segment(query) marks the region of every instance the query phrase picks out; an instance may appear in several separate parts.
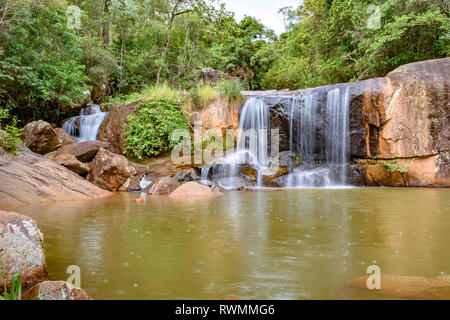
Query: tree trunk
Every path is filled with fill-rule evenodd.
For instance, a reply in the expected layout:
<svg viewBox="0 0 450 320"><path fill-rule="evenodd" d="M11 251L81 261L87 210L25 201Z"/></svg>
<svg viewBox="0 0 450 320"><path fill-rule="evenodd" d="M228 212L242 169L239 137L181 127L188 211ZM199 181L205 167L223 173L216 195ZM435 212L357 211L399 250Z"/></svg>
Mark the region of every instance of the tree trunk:
<svg viewBox="0 0 450 320"><path fill-rule="evenodd" d="M109 38L110 33L110 29L109 10L111 0L104 0L104 16L105 20L103 23L103 37L104 45L106 48L109 47L110 41L110 36Z"/></svg>

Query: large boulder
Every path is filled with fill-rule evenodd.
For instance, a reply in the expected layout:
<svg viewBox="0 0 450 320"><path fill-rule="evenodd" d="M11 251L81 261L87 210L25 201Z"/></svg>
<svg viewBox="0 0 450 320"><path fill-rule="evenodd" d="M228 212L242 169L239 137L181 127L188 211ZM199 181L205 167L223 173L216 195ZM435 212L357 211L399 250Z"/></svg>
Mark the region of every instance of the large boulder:
<svg viewBox="0 0 450 320"><path fill-rule="evenodd" d="M83 289L77 288L71 284L65 281L45 281L36 285L30 289L23 295L22 300L93 300Z"/></svg>
<svg viewBox="0 0 450 320"><path fill-rule="evenodd" d="M213 191L210 187L200 184L196 182L189 182L184 184L171 193L169 197L175 199L189 199L193 197L210 197L221 196L224 194L219 191Z"/></svg>
<svg viewBox="0 0 450 320"><path fill-rule="evenodd" d="M63 146L75 143L75 141L67 132L60 128L55 128L54 130L57 134Z"/></svg>
<svg viewBox="0 0 450 320"><path fill-rule="evenodd" d="M60 138L50 124L44 121L38 120L27 124L23 129L22 138L24 145L34 152L43 155L51 152L56 150L62 146L62 142Z"/></svg>
<svg viewBox="0 0 450 320"><path fill-rule="evenodd" d="M6 287L10 288L12 277L16 274L21 274L22 287L27 288L47 279L48 279L47 270L43 245L43 236L36 224L31 218L11 212L0 211L0 259L2 262L6 277L0 276L0 291L2 291L5 284L4 279L6 279Z"/></svg>
<svg viewBox="0 0 450 320"><path fill-rule="evenodd" d="M136 104L142 102L142 100L138 100L131 103L112 107L109 113L105 118L100 128L99 135L99 140L109 142L112 146L114 153L122 154L125 149L125 145L124 128L127 124L127 118L133 111Z"/></svg>
<svg viewBox="0 0 450 320"><path fill-rule="evenodd" d="M70 154L57 154L53 153L45 156L47 157L46 158L50 159L67 168L73 172L79 175L85 175L90 172L91 169L89 164L79 161L74 155Z"/></svg>
<svg viewBox="0 0 450 320"><path fill-rule="evenodd" d="M353 279L341 285L338 291L338 299L354 299L358 300L365 299L397 299L420 300L450 300L450 276L440 276L431 278L415 276L387 275L381 275L380 283L381 289L368 290L367 285L368 276Z"/></svg>
<svg viewBox="0 0 450 320"><path fill-rule="evenodd" d="M104 189L111 191L127 191L139 188L140 177L136 168L137 165L130 162L123 156L115 154L105 149L101 148L94 159L90 164L91 170L87 177L87 179L96 185Z"/></svg>
<svg viewBox="0 0 450 320"><path fill-rule="evenodd" d="M157 180L152 186L148 194L153 195L165 195L169 194L175 190L180 186L180 184L177 179L170 177L165 177Z"/></svg>
<svg viewBox="0 0 450 320"><path fill-rule="evenodd" d="M100 141L86 141L83 142L67 145L62 148L58 150L57 155L70 154L76 157L80 161L84 163L91 162L96 156L98 151L102 148L110 150L111 146L109 143Z"/></svg>
<svg viewBox="0 0 450 320"><path fill-rule="evenodd" d="M79 200L96 199L106 197L112 194L92 184L71 171L55 162L30 152L20 152L17 157L13 157L7 154L0 147L0 208L4 208L12 206L44 203L56 201Z"/></svg>

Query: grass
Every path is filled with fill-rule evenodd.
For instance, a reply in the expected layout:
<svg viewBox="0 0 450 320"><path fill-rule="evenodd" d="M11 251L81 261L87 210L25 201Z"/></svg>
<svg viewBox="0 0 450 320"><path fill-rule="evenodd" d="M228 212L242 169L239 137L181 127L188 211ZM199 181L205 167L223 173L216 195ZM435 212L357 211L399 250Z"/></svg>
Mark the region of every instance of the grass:
<svg viewBox="0 0 450 320"><path fill-rule="evenodd" d="M111 106L125 104L130 103L137 100L142 100L147 101L153 99L166 99L176 101L181 99L179 92L171 87L167 83L163 83L156 86L148 87L139 92L132 93L128 95L124 96L117 96L111 99L109 105Z"/></svg>
<svg viewBox="0 0 450 320"><path fill-rule="evenodd" d="M190 100L193 106L199 109L203 109L204 108L210 103L215 100L217 94L215 88L208 84L205 85L201 83L199 83L194 87L190 90L189 94Z"/></svg>
<svg viewBox="0 0 450 320"><path fill-rule="evenodd" d="M2 257L1 255L0 257L0 261L2 272L2 277L4 285L4 290L2 294L0 294L0 300L21 300L22 293L21 292L21 276L20 274L16 274L12 277L11 282L11 288L9 293L6 284L6 275L3 264Z"/></svg>
<svg viewBox="0 0 450 320"><path fill-rule="evenodd" d="M222 81L218 83L218 88L220 91L222 97L226 99L227 99L228 103L232 105L235 104L239 103L243 98L243 96L241 92L244 88L243 84L238 79L234 79L232 80L222 80Z"/></svg>

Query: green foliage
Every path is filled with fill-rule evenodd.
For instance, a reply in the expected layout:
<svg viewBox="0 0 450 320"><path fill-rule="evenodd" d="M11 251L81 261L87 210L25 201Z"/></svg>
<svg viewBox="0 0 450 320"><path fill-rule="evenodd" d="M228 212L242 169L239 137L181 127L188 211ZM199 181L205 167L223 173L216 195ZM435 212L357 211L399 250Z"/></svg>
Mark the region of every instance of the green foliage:
<svg viewBox="0 0 450 320"><path fill-rule="evenodd" d="M382 163L385 167L390 173L398 172L402 174L405 173L407 173L409 170L409 165L405 166L407 167L402 167L400 164L395 161L383 161Z"/></svg>
<svg viewBox="0 0 450 320"><path fill-rule="evenodd" d="M216 98L216 90L210 85L205 85L202 83L198 83L197 85L192 88L189 92L189 96L191 104L195 107L199 109L203 109L205 107L210 103Z"/></svg>
<svg viewBox="0 0 450 320"><path fill-rule="evenodd" d="M240 102L243 98L241 91L245 90L244 89L243 84L237 79L232 79L234 80L222 80L218 85L219 90L222 97L227 99L228 103L232 105Z"/></svg>
<svg viewBox="0 0 450 320"><path fill-rule="evenodd" d="M20 274L16 274L12 276L11 283L11 288L9 292L8 293L8 289L6 285L6 275L2 259L2 257L0 254L0 261L2 272L2 278L4 285L3 291L0 296L0 300L21 300L21 276Z"/></svg>
<svg viewBox="0 0 450 320"><path fill-rule="evenodd" d="M10 121L3 128L2 132L0 134L0 145L8 152L16 156L19 146L22 142L20 136L21 138L22 129L17 128L17 121L16 117L11 117L8 109L0 108L0 129L3 121Z"/></svg>
<svg viewBox="0 0 450 320"><path fill-rule="evenodd" d="M126 147L126 153L140 160L147 156L150 157L161 155L176 145L179 141L172 141L171 136L174 130L179 129L184 129L188 128L187 119L180 109L179 102L163 98L155 98L143 103L138 104L132 114L128 116L128 128L124 128Z"/></svg>

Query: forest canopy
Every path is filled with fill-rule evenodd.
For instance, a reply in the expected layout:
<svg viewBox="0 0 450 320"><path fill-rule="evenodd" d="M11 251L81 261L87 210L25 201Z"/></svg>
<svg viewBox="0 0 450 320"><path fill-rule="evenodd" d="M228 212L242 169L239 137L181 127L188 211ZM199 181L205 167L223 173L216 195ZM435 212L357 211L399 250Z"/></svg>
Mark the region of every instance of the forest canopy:
<svg viewBox="0 0 450 320"><path fill-rule="evenodd" d="M80 105L85 91L105 87L107 97L125 96L162 82L180 90L187 90L198 86L202 68L212 68L239 79L247 89L296 89L383 76L400 65L411 62L450 56L450 30L448 1L436 0L303 0L299 6L280 9L287 31L278 36L255 17L247 16L240 21L218 0L0 0L0 107L24 121L41 118L50 121L58 121L70 114L72 109Z"/></svg>

